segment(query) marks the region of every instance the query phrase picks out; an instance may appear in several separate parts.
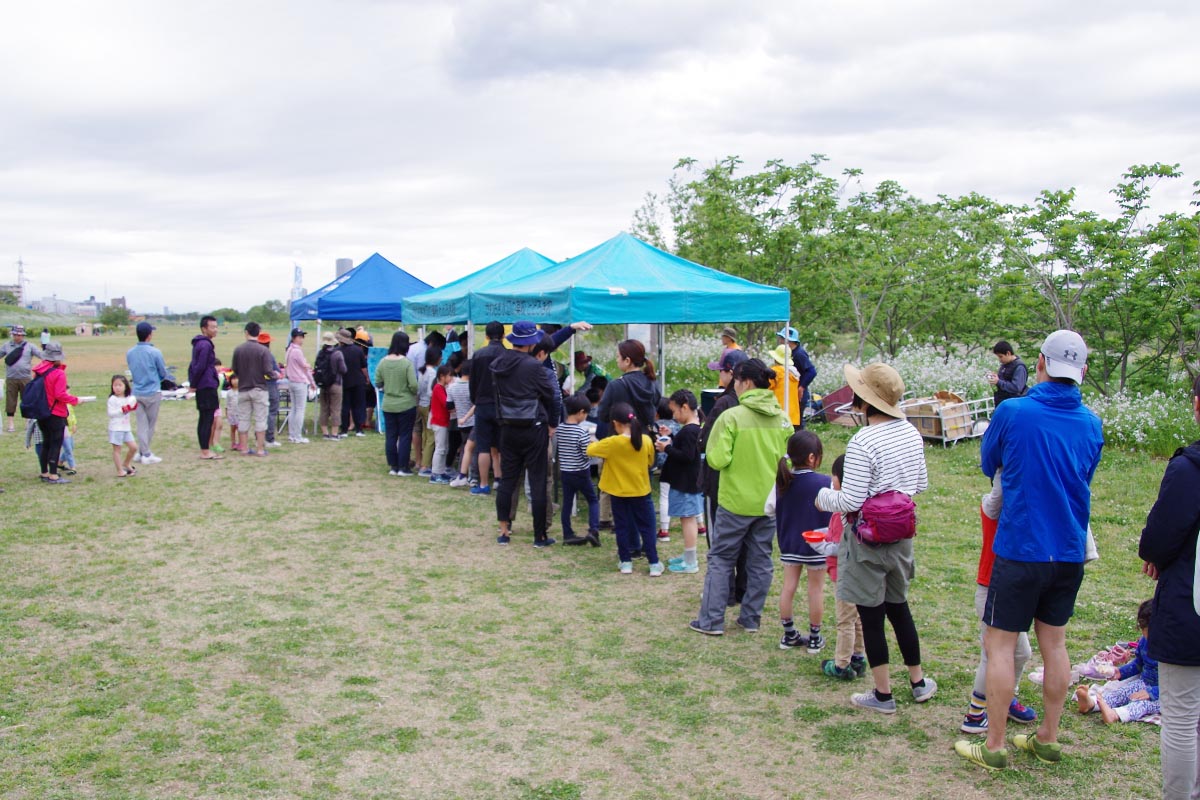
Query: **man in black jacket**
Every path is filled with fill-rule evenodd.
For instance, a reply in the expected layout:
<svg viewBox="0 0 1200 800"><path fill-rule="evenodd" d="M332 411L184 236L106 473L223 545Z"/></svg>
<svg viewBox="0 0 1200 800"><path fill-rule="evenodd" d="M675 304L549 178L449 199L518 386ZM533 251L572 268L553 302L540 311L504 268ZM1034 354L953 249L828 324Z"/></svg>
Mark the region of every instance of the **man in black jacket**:
<svg viewBox="0 0 1200 800"><path fill-rule="evenodd" d="M556 541L548 537L546 476L548 468L548 445L550 436L558 425L560 404L555 401L559 390L552 376L532 354L534 347L542 341L543 333L531 322L522 320L515 323L507 338L514 348L496 356L490 365L499 435L500 464L504 465L496 500L500 531L496 543L506 546L510 540L514 496L524 472L528 472L534 531L534 547L552 546Z"/></svg>
<svg viewBox="0 0 1200 800"><path fill-rule="evenodd" d="M502 473L499 461L494 392L491 364L500 355L506 352L502 340L504 336L504 325L496 320L486 324L485 332L489 344L476 351L471 361L471 370L469 380L469 395L475 410L474 419L474 432L480 480L479 486L471 489L471 494L490 494L491 488L489 472L494 471L497 481Z"/></svg>
<svg viewBox="0 0 1200 800"><path fill-rule="evenodd" d="M1140 540L1139 555L1145 561L1144 572L1158 581L1155 593L1153 619L1148 637L1150 656L1159 662L1162 719L1161 758L1164 798L1192 798L1198 794L1197 763L1200 736L1197 732L1200 719L1200 620L1194 599L1198 534L1200 530L1200 509L1195 500L1200 489L1200 441L1175 451L1166 469L1157 500L1149 514ZM1200 377L1193 384L1191 402L1194 418L1200 424Z"/></svg>
<svg viewBox="0 0 1200 800"><path fill-rule="evenodd" d="M1026 366L1013 351L1012 347L1007 341L1001 340L994 345L993 352L997 357L1000 364L997 373L990 373L987 377L988 382L994 386L994 405L997 406L1005 400L1023 396L1027 390L1028 374Z"/></svg>

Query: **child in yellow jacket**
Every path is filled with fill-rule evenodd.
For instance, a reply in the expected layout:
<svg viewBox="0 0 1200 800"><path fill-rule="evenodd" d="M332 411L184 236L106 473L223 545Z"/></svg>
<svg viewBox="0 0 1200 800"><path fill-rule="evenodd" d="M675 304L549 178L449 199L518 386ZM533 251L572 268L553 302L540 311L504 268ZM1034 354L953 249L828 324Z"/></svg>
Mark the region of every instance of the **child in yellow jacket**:
<svg viewBox="0 0 1200 800"><path fill-rule="evenodd" d="M660 577L665 569L657 555L655 518L649 475L656 453L651 438L644 433L642 425L629 403L617 403L611 408L610 421L614 434L588 446L587 455L605 460L599 484L600 490L611 496L615 532L618 546L619 570L622 574L631 574L633 553L639 544L650 564L649 573L651 577Z"/></svg>

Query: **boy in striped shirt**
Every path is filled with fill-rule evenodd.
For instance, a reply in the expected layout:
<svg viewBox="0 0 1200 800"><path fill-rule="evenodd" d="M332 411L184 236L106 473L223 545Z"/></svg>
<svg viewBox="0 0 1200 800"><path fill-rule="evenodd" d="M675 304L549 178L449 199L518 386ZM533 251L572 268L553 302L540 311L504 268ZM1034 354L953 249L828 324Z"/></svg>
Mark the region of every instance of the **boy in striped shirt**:
<svg viewBox="0 0 1200 800"><path fill-rule="evenodd" d="M599 500L591 478L590 460L587 454L587 447L594 439L590 429L583 424L591 407L591 402L580 392L565 399L564 406L567 421L556 428L555 439L563 493L561 519L564 545L581 545L588 543L599 548ZM589 526L587 537L579 537L572 530L571 519L576 493L582 494L588 503Z"/></svg>

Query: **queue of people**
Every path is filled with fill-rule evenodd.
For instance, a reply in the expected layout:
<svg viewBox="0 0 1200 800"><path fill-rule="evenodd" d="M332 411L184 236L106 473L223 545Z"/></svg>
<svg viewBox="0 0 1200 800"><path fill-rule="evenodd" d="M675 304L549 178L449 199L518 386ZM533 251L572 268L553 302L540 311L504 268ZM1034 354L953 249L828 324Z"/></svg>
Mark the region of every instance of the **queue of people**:
<svg viewBox="0 0 1200 800"><path fill-rule="evenodd" d="M587 322L559 328L518 320L508 334L498 321L486 326L488 344L472 356L458 339L452 352L440 332L414 346L407 332L396 331L373 373L368 372L365 331L326 333L311 367L301 350L306 332L293 328L281 370L259 325L249 322L225 372L213 348L217 320L206 315L193 342L188 378L197 403L200 459L219 460L220 389L225 386L232 450L266 457L271 380L286 380L292 399L288 421L289 441L303 445L304 406L311 392L321 398L316 425L328 440L363 434L366 386L378 389L388 473L494 496L498 546L512 544L519 495L528 493L533 547L550 548L552 461L557 460L563 491L563 545L602 547L602 530L613 531L618 573L632 574L635 560L646 559L649 576L698 573L697 538L702 529L709 540L700 606L689 628L708 637L724 635L728 608L737 607L736 623L745 633L759 632L774 574L773 551L777 540L785 576L779 611L782 649L821 653L829 640L822 630L825 574L835 581L836 657L820 661L820 674L848 682L871 675L871 690L850 695L854 707L883 714L897 713L885 627L891 626L916 704L931 700L939 686L923 669L920 638L907 593L917 562L915 498L929 488L922 438L899 406L905 382L890 365L844 366L854 408L865 421L827 475L821 474L823 443L796 418L814 371L793 327L782 329L770 366L739 348L732 328L722 331L724 349L714 365L724 391L703 419L693 392L680 390L664 401L643 343L630 339L616 345L617 376L609 380L581 350L572 355L587 377L581 391L572 391L549 356ZM1063 759L1058 730L1071 678L1065 633L1093 546L1089 535L1090 485L1104 447L1100 419L1081 403L1088 349L1078 333L1060 329L1043 340L1030 387L1024 365L1005 341L997 342L997 407L980 448L983 473L993 481L981 504L982 541L975 609L981 632L980 663L960 730L986 738L955 743L963 759L991 771L1009 766L1007 744L1048 764ZM1135 692L1076 694L1080 711L1102 710L1108 722L1162 707L1164 797L1196 797L1200 706L1200 603L1193 602L1200 511L1191 499L1200 483L1200 442L1173 456L1140 540L1146 575L1158 582L1154 599L1140 608L1136 665L1113 674L1142 680ZM17 401L39 395L45 407L36 424L42 482L61 485L62 447L75 398L67 389L65 356L60 344L31 345L18 325L4 348L10 432ZM151 450L161 388L170 378L146 322L127 358L133 380L115 374L108 403L109 439L118 478L161 460ZM683 520L684 554L663 563L651 481L657 467L666 485L666 515ZM1020 701L1016 688L1031 651L1027 631L1033 626L1044 666L1042 715ZM797 630L793 603L803 575L808 597L808 633ZM573 530L575 499L586 505L586 533ZM786 380L795 391L797 408L784 408L778 388ZM1009 721L1037 725L1033 732L1005 738ZM1200 378L1189 400L1200 425Z"/></svg>

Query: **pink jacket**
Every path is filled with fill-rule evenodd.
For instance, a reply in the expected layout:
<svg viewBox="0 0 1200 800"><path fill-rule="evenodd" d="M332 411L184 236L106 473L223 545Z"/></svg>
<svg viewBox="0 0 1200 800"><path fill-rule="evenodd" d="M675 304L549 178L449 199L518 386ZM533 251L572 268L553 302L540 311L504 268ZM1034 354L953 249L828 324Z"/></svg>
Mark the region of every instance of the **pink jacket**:
<svg viewBox="0 0 1200 800"><path fill-rule="evenodd" d="M64 418L68 416L67 405L77 405L79 402L78 398L68 393L65 368L57 369L57 362L43 361L33 369L34 375L45 375L44 379L46 396L52 415Z"/></svg>
<svg viewBox="0 0 1200 800"><path fill-rule="evenodd" d="M284 375L289 382L300 383L306 383L311 387L315 387L311 369L303 354L302 347L293 344L289 344L286 351Z"/></svg>

